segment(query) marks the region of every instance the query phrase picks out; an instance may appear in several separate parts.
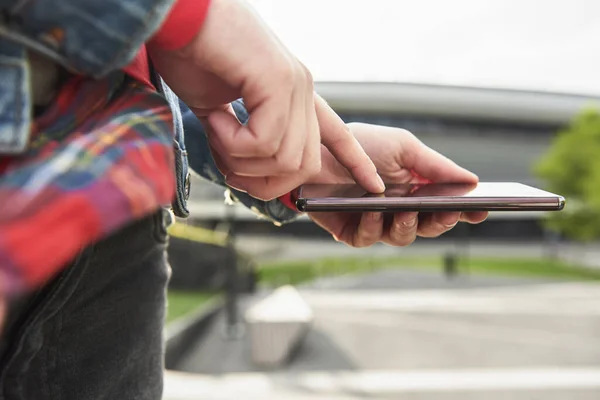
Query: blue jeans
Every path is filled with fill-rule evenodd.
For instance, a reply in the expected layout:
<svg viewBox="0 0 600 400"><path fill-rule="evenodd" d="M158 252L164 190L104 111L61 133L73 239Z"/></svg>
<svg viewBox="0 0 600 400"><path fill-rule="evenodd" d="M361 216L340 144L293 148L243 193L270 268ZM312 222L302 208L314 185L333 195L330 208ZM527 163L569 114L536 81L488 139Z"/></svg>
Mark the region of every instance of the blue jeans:
<svg viewBox="0 0 600 400"><path fill-rule="evenodd" d="M163 330L166 300L166 288L170 274L166 253L167 240L165 212L161 210L153 215L128 226L112 236L86 249L63 273L41 290L11 307L0 345L0 400L71 400L121 399L160 400L162 396L163 374Z"/></svg>

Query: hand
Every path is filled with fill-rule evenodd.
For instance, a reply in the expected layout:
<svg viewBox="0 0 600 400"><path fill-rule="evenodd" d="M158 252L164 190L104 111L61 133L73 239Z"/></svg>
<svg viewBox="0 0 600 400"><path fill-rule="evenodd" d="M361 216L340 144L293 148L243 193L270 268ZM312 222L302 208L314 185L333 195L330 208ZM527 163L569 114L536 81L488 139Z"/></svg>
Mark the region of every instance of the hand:
<svg viewBox="0 0 600 400"><path fill-rule="evenodd" d="M341 168L352 176L354 181L358 182L361 186L374 193L381 193L385 187L382 180L377 173L375 166L341 119L326 103L323 99L315 94L315 106L321 132L321 142L338 163ZM244 160L230 156L217 149L211 143L211 150L217 166L221 172L228 177L227 182L230 186L243 191L247 191L255 197L264 198L256 195L256 188L261 185L265 190L269 190L278 183L272 176L260 177L249 177L234 171L240 171L244 169ZM296 174L284 178L286 187L294 188L304 183L310 177L303 174ZM246 188L253 188L253 191Z"/></svg>
<svg viewBox="0 0 600 400"><path fill-rule="evenodd" d="M329 147L333 156L340 156L338 148L353 150L347 156L339 157L341 164L356 172L354 177L369 190L384 190L378 181L374 167L363 169L363 164L371 163L347 131L333 130L320 135L318 116L332 118L319 99L315 99L312 76L303 64L292 55L262 21L245 0L214 0L202 28L194 40L182 50L171 52L150 48L151 57L158 71L173 90L205 124L213 153L229 184L258 198L268 200L286 193L319 171L321 166L320 151L321 142ZM243 98L250 116L247 126L240 124L228 104L237 98Z"/></svg>
<svg viewBox="0 0 600 400"><path fill-rule="evenodd" d="M476 184L479 180L474 174L458 166L450 160L426 146L407 130L364 124L348 124L350 130L374 163L380 176L388 183L399 183L459 182L467 184ZM413 242L417 236L428 237L436 237L451 229L460 221L479 223L487 218L487 212L472 212L466 213L454 212L424 213L420 215L414 212L406 212L394 213L390 221L385 221L383 214L378 212L352 213L338 212L340 213L309 213L310 218L333 235L335 239L356 247L366 247L380 241L394 246L406 246ZM310 183L353 183L353 179L347 172L326 149L322 147L322 171L316 176L310 179Z"/></svg>

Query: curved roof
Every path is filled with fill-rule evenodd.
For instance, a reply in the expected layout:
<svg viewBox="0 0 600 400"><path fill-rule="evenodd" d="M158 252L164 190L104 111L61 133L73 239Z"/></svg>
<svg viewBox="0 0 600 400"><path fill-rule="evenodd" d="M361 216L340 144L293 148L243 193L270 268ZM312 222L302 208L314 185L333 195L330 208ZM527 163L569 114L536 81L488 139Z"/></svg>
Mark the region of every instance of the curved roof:
<svg viewBox="0 0 600 400"><path fill-rule="evenodd" d="M313 72L316 81L371 82L396 82L400 83L505 89L600 96L600 25L597 18L600 13L600 2L596 0L547 1L535 0L369 0L253 0L259 11L281 38Z"/></svg>
<svg viewBox="0 0 600 400"><path fill-rule="evenodd" d="M337 112L372 112L376 113L420 115L428 116L516 122L557 125L561 125L569 121L574 115L585 107L600 107L600 96L590 96L530 91L437 85L367 82L321 82L316 84L316 89Z"/></svg>

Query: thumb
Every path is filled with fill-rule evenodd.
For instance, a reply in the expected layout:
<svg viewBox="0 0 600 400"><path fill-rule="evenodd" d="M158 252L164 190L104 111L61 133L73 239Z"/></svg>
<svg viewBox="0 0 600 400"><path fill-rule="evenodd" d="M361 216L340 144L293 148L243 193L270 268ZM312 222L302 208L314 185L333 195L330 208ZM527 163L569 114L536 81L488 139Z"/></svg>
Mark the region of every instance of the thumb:
<svg viewBox="0 0 600 400"><path fill-rule="evenodd" d="M315 95L315 105L321 136L321 142L339 162L343 166L347 169L357 183L370 193L380 193L385 190L385 186L381 178L378 174L375 166L369 157L341 119L320 96Z"/></svg>

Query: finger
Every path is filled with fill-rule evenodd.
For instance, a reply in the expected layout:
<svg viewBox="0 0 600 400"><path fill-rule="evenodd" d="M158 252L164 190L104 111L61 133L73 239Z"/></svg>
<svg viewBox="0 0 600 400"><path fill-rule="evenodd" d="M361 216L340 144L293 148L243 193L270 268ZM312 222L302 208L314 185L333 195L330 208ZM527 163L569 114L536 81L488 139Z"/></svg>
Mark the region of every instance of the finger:
<svg viewBox="0 0 600 400"><path fill-rule="evenodd" d="M283 176L255 177L245 177L234 174L228 176L226 182L231 186L245 191L254 197L267 201L281 196L295 189L302 184L306 182L309 177L319 172L321 167L321 148L318 127L318 123L314 111L314 104L311 96L306 100L310 106L306 109L309 111L305 119L308 124L308 128L307 144L303 154L303 160L299 171L292 175Z"/></svg>
<svg viewBox="0 0 600 400"><path fill-rule="evenodd" d="M222 151L220 151L218 147L214 146L216 140L216 136L213 131L209 121L207 117L199 113L192 109L202 124L204 128L206 135L208 139L209 147L211 154L216 166L219 171L223 176L227 176L231 171L227 166L227 164L221 155L222 154L226 154ZM233 116L237 119L235 112L231 103L229 103L222 106L223 111L227 112Z"/></svg>
<svg viewBox="0 0 600 400"><path fill-rule="evenodd" d="M307 181L310 175L317 173L321 167L320 156L320 146L318 134L313 135L308 138L310 142L304 153L303 165L308 167L301 166L301 172L295 174L283 176L253 177L241 176L234 173L227 175L226 182L229 186L245 191L255 198L268 201L288 193Z"/></svg>
<svg viewBox="0 0 600 400"><path fill-rule="evenodd" d="M213 148L213 146L209 144L209 146L213 160L215 161L215 164L220 173L225 177L227 177L232 172L227 165L227 164L223 158L217 150Z"/></svg>
<svg viewBox="0 0 600 400"><path fill-rule="evenodd" d="M361 217L357 228L352 231L346 228L348 232L347 236L351 237L349 244L355 247L368 247L378 242L382 238L383 230L383 224L384 220L382 212L364 212ZM342 236L346 236L343 232Z"/></svg>
<svg viewBox="0 0 600 400"><path fill-rule="evenodd" d="M307 167L301 167L302 172L291 175L281 176L253 177L241 176L234 173L227 175L226 182L229 186L246 192L258 199L268 201L286 194L295 189L306 181L311 174L317 173L321 166L320 161L320 150L319 137L314 135L309 138L311 142L304 152L304 158L303 162Z"/></svg>
<svg viewBox="0 0 600 400"><path fill-rule="evenodd" d="M231 115L236 116L235 112L231 103L226 103L213 108L209 109L194 107L188 104L187 105L188 107L196 116L202 123L205 126L209 126L208 115L214 111L221 110L231 114Z"/></svg>
<svg viewBox="0 0 600 400"><path fill-rule="evenodd" d="M303 183L305 179L301 177L293 176L295 175L278 177L274 176L262 177L248 177L231 174L226 177L227 185L236 189L243 191L260 200L269 201L284 195L295 189Z"/></svg>
<svg viewBox="0 0 600 400"><path fill-rule="evenodd" d="M403 159L406 168L412 170L417 176L433 182L447 182L478 183L478 177L471 172L459 166L451 160L425 145L413 136L411 136L411 140L407 140L405 144Z"/></svg>
<svg viewBox="0 0 600 400"><path fill-rule="evenodd" d="M377 173L376 167L341 119L326 103L323 99L315 94L315 102L318 120L321 133L321 141L325 147L327 147L331 153L350 173L359 185L360 185L366 190L373 193L380 193L385 190L385 186L381 178Z"/></svg>
<svg viewBox="0 0 600 400"><path fill-rule="evenodd" d="M298 91L306 90L305 85L310 84L312 89L313 79L308 70L297 60L293 58L289 63L290 68L283 68L276 73L268 76L263 80L248 81L244 86L242 93L247 110L250 116L247 127L249 135L240 136L234 138L241 150L250 157L270 157L277 154L282 143L284 135L291 124L290 121L293 101ZM246 145L250 151L243 150Z"/></svg>
<svg viewBox="0 0 600 400"><path fill-rule="evenodd" d="M442 212L436 213L421 214L417 230L417 234L422 237L432 238L437 237L451 229L458 223L461 213L459 212Z"/></svg>
<svg viewBox="0 0 600 400"><path fill-rule="evenodd" d="M346 230L346 225L357 226L361 217L361 213L337 212L321 212L317 213L309 213L308 216L319 226L329 232L336 241L341 241L342 232Z"/></svg>
<svg viewBox="0 0 600 400"><path fill-rule="evenodd" d="M403 212L399 213L395 213L391 224L387 232L383 237L383 242L390 245L397 246L406 246L412 243L416 238L418 223L418 214L415 212Z"/></svg>
<svg viewBox="0 0 600 400"><path fill-rule="evenodd" d="M301 168L304 178L303 184L309 179L320 174L322 166L322 150L320 129L315 108L315 98L311 80L311 90L307 94L305 99L307 103L306 108L306 116L307 132L306 147L303 156Z"/></svg>
<svg viewBox="0 0 600 400"><path fill-rule="evenodd" d="M354 247L363 247L371 245L380 240L383 234L384 228L384 219L382 213L353 213L341 212L339 213L310 213L309 216L313 221L331 234L335 240L342 242Z"/></svg>
<svg viewBox="0 0 600 400"><path fill-rule="evenodd" d="M383 232L383 223L384 221L383 214L379 212L367 212L363 213L320 213L315 218L315 222L328 230L337 241L343 242L353 247L367 247L377 242L381 239Z"/></svg>
<svg viewBox="0 0 600 400"><path fill-rule="evenodd" d="M299 172L303 163L304 154L307 143L307 137L309 133L318 134L318 128L313 127L313 132L308 132L307 125L312 122L307 119L306 113L307 107L314 115L314 104L309 103L303 90L297 90L292 101L292 106L289 131L284 138L278 153L271 157L264 157L244 158L233 156L230 147L225 143L217 135L213 135L209 140L212 146L218 151L229 170L239 176L250 177L283 176Z"/></svg>
<svg viewBox="0 0 600 400"><path fill-rule="evenodd" d="M284 135L279 148L273 155L271 159L264 159L261 161L256 161L255 167L263 171L263 176L273 175L278 176L297 172L301 166L306 145L307 133L307 128L306 111L309 106L307 95L313 91L303 87L293 89L290 105L288 112L288 124L280 134ZM313 107L311 103L310 107Z"/></svg>
<svg viewBox="0 0 600 400"><path fill-rule="evenodd" d="M288 100L274 108L270 101L256 109L254 113L249 110L250 114L248 125L244 126L232 115L222 110L217 110L209 114L208 119L215 135L232 156L245 158L254 157L271 157L277 154L284 137L283 133L287 130L290 100ZM274 115L269 118L265 116L265 109L270 110Z"/></svg>
<svg viewBox="0 0 600 400"><path fill-rule="evenodd" d="M486 220L489 214L488 212L484 211L477 211L475 212L464 212L461 214L460 221L466 222L472 224L478 224Z"/></svg>

